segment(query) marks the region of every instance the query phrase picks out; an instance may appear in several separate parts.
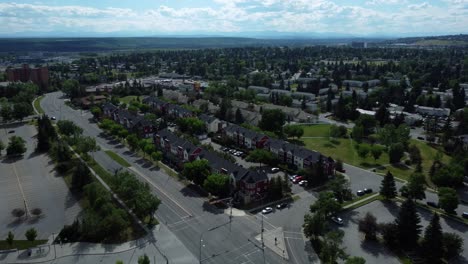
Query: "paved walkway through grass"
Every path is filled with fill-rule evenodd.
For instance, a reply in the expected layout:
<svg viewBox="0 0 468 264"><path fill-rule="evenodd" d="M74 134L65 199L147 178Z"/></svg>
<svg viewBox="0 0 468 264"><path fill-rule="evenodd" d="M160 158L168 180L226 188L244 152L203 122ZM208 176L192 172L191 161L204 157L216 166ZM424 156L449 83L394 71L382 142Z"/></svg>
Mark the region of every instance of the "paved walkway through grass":
<svg viewBox="0 0 468 264"><path fill-rule="evenodd" d="M152 262L161 263L178 263L188 263L186 264L198 263L198 259L182 244L178 238L163 225L158 225L150 234L140 239L119 244L104 244L86 243L82 242L78 243L68 243L52 245L52 235L49 239L48 243L39 247L31 249L32 255L28 255L28 250L9 251L4 253L0 252L0 263L97 263L101 262L106 263L114 263L118 260L122 260L125 263L137 263L138 257L144 254L148 255Z"/></svg>
<svg viewBox="0 0 468 264"><path fill-rule="evenodd" d="M354 202L343 207L343 209L346 209L351 207L357 204L362 203L368 200L372 199L377 196L379 195L379 193L375 193L363 199L358 200Z"/></svg>

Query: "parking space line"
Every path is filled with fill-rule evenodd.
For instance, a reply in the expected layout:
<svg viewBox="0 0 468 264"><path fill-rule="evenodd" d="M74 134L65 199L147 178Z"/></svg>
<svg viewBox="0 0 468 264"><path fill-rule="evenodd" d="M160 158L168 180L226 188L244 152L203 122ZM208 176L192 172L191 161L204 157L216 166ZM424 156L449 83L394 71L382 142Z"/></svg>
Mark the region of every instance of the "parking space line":
<svg viewBox="0 0 468 264"><path fill-rule="evenodd" d="M16 176L18 185L22 196L26 211L26 216L28 216L29 212L28 204L27 203L23 188L22 187L21 181L20 181L18 173L16 167L15 163L12 163L13 170L15 175Z"/></svg>

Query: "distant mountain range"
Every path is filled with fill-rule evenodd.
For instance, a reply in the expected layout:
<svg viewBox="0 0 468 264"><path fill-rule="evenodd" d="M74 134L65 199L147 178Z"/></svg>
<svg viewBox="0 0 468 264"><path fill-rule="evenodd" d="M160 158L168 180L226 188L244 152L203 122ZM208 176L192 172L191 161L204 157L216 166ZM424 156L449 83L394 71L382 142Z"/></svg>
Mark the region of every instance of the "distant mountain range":
<svg viewBox="0 0 468 264"><path fill-rule="evenodd" d="M369 42L384 44L431 45L435 45L454 46L452 45L464 46L468 45L468 35L459 35L424 37L415 37L394 39L382 36L366 37L358 37L350 35L336 35L332 37L327 33L316 33L313 35L282 33L273 37L271 36L279 32L246 32L245 35L258 34L254 37L234 37L202 35L170 35L154 37L66 37L44 38L6 38L0 39L0 52L29 52L34 51L57 52L94 52L140 50L163 49L187 49L218 48L256 46L299 46L322 45L341 45L348 44L354 41Z"/></svg>
<svg viewBox="0 0 468 264"><path fill-rule="evenodd" d="M386 43L393 44L401 44L421 46L468 46L468 34L460 34L458 35L432 36L418 37L412 37L402 38L391 40L387 40Z"/></svg>

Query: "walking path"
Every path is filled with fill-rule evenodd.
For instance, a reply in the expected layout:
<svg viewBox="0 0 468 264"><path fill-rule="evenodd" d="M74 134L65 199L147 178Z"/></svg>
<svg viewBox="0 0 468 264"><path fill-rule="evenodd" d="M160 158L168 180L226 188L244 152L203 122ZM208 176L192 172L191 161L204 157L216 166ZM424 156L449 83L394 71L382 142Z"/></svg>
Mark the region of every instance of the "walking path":
<svg viewBox="0 0 468 264"><path fill-rule="evenodd" d="M170 231L163 225L158 225L150 234L140 239L119 244L101 244L80 242L74 243L68 243L52 245L53 237L49 237L48 243L44 245L31 249L32 253L30 257L27 250L0 251L0 263L76 263L80 262L87 263L98 263L100 259L106 258L106 262L112 260L114 264L117 260L121 260L125 263L136 263L139 256L147 254L151 260L157 263L169 263L168 259L170 259L170 263L185 263L190 264L198 262L198 259L194 257ZM167 255L167 259L154 248L152 244L156 244Z"/></svg>
<svg viewBox="0 0 468 264"><path fill-rule="evenodd" d="M375 193L365 198L352 203L347 205L342 208L345 209L346 209L351 207L357 204L362 203L366 201L374 198L379 195L379 193Z"/></svg>

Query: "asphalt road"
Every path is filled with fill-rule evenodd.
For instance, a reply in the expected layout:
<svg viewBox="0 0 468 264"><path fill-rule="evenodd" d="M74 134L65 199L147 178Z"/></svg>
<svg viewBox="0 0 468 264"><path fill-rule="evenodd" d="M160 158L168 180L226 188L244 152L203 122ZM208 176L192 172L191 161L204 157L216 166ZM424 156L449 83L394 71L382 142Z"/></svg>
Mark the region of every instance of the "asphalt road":
<svg viewBox="0 0 468 264"><path fill-rule="evenodd" d="M201 258L204 263L264 263L263 254L254 238L260 233L261 225L258 219L251 215L233 217L232 225L227 224L230 216L206 203L205 199L200 197L192 191L160 170L153 168L142 159L134 154L124 147L101 136L101 131L95 123L90 122L92 116L89 112L74 110L65 105L60 92L47 94L41 102L41 106L49 116L55 116L58 120L63 119L71 120L84 129L84 135L94 137L103 150L109 149L117 153L127 160L133 166L129 169L136 174L139 178L148 182L154 193L163 201L156 214L159 220L170 229L192 254L199 257L201 244ZM114 162L101 150L92 155L110 171L120 168L120 165ZM287 261L267 248L264 255L267 263L305 263L291 259ZM301 247L293 246L288 248L289 255L301 256L305 254L303 243ZM200 244L201 236L203 240Z"/></svg>
<svg viewBox="0 0 468 264"><path fill-rule="evenodd" d="M81 208L74 197L70 192L63 179L57 176L53 170L53 166L46 154L35 154L36 141L35 136L37 132L35 127L27 124L16 123L12 125L2 125L0 128L0 138L6 145L8 142L8 138L14 135L19 136L26 141L27 151L21 158L14 159L10 159L3 156L0 165L0 239L6 238L8 232L11 230L17 239L25 239L24 235L27 229L34 228L38 231L38 239L46 239L53 233L58 233L65 224L71 224L80 212ZM11 215L11 211L16 208L20 208L25 209L25 204L29 212L35 208L41 209L43 214L39 217L25 216L20 220L15 218ZM14 133L7 133L10 131L14 131Z"/></svg>

